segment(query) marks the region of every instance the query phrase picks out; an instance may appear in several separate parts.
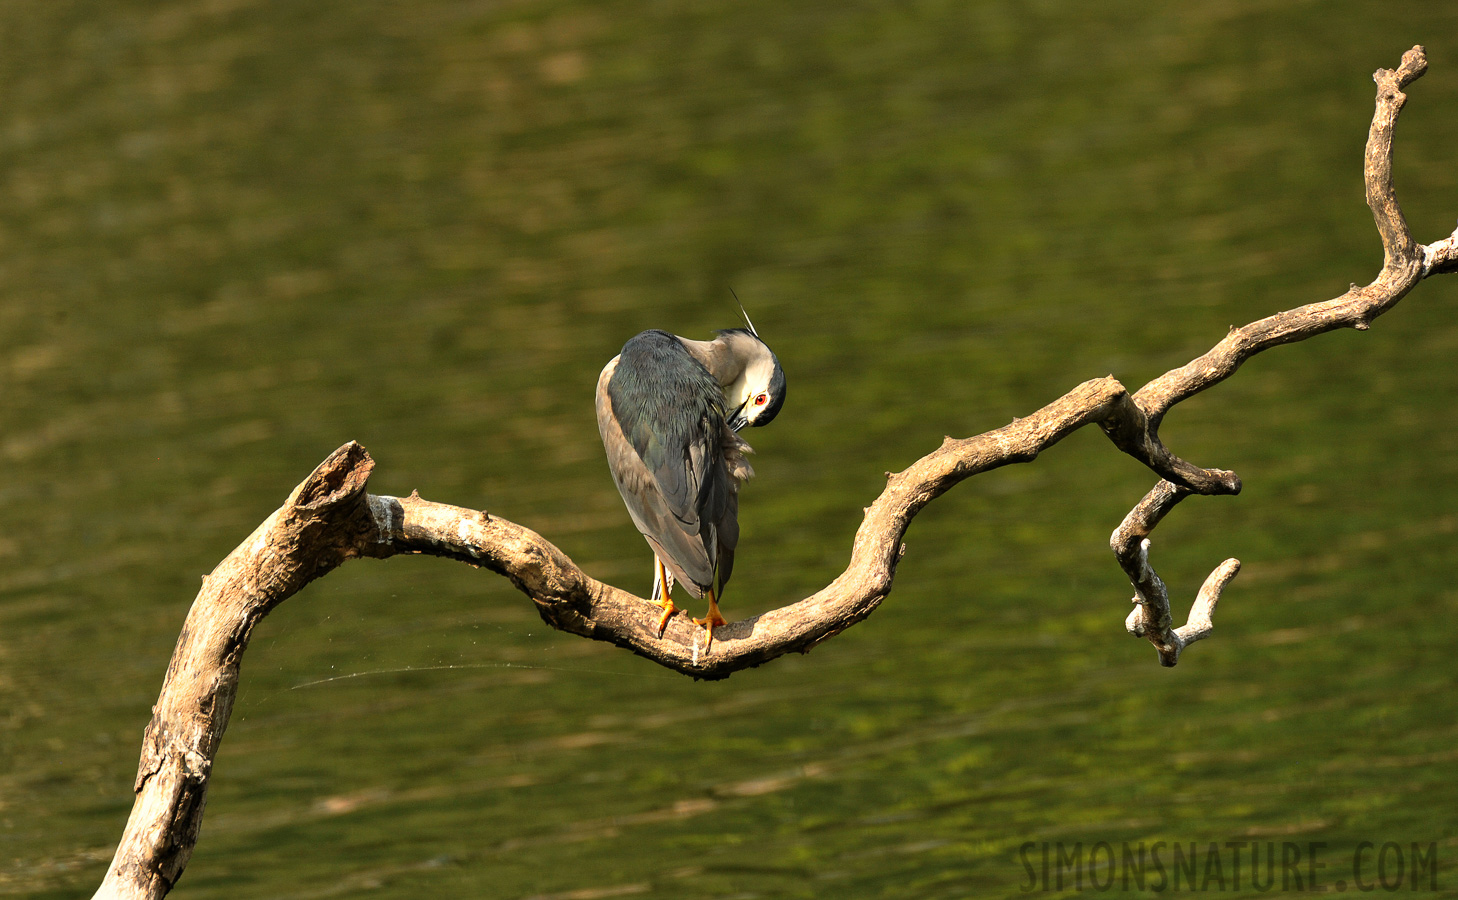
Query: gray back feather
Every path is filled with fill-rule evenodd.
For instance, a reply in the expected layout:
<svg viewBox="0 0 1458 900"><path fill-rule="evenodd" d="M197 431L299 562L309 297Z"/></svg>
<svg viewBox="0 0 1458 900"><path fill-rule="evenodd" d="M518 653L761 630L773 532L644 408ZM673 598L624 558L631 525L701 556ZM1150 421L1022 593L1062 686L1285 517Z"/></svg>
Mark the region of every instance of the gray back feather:
<svg viewBox="0 0 1458 900"><path fill-rule="evenodd" d="M707 369L687 352L676 337L663 331L645 331L626 343L606 387L608 404L600 404L599 418L615 479L637 525L678 578L698 594L726 583L738 534L736 489L727 470L723 443L727 432L722 389ZM638 460L615 461L609 435L618 430ZM648 478L631 478L633 462L640 462ZM614 423L602 422L603 406L609 406ZM714 585L716 564L719 584Z"/></svg>

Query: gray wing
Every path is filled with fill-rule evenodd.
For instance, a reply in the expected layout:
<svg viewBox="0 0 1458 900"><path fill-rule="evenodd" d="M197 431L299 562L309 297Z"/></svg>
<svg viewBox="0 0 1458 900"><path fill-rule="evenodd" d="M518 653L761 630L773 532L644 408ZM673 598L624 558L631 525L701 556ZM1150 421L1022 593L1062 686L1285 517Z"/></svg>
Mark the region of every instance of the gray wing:
<svg viewBox="0 0 1458 900"><path fill-rule="evenodd" d="M597 390L598 421L613 477L636 525L677 579L699 597L714 584L716 563L719 569L719 587L726 583L738 535L736 490L724 461L725 430L722 391L709 373L683 349L677 339L665 332L644 332L628 342L621 355L604 369Z"/></svg>

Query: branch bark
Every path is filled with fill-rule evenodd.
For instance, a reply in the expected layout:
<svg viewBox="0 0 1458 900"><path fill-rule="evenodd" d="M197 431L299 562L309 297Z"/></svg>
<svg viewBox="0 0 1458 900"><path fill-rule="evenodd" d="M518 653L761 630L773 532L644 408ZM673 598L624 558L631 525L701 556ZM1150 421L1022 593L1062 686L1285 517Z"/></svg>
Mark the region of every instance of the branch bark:
<svg viewBox="0 0 1458 900"><path fill-rule="evenodd" d="M1425 247L1413 239L1394 194L1391 169L1393 127L1406 98L1401 90L1426 70L1424 50L1414 46L1396 70L1381 70L1364 165L1367 199L1384 246L1384 266L1374 282L1330 300L1289 310L1233 330L1205 355L1150 382L1131 395L1113 376L1089 380L1027 417L972 438L946 438L942 445L900 473L888 473L888 485L866 510L845 571L818 593L790 605L716 629L712 654L702 648L701 630L677 616L660 639L656 634L657 606L587 575L555 546L531 530L496 516L410 497L372 496L365 491L374 461L353 441L331 454L258 529L207 576L182 629L143 743L133 812L97 898L161 898L183 872L197 839L211 767L235 699L241 660L254 627L273 607L348 559L412 553L447 557L502 574L530 598L545 621L557 629L611 643L694 678L719 679L793 651L804 652L869 616L890 592L907 527L921 508L966 478L1007 464L1030 462L1071 432L1096 422L1119 450L1139 460L1162 478L1113 534L1110 545L1137 592L1127 630L1152 642L1163 665L1173 666L1186 646L1209 635L1213 610L1240 563L1227 559L1206 579L1185 627L1173 628L1167 588L1149 564L1149 534L1184 496L1238 494L1241 482L1234 472L1199 467L1172 454L1159 439L1158 426L1171 407L1227 378L1256 353L1345 326L1364 331L1426 276L1458 271L1458 232Z"/></svg>

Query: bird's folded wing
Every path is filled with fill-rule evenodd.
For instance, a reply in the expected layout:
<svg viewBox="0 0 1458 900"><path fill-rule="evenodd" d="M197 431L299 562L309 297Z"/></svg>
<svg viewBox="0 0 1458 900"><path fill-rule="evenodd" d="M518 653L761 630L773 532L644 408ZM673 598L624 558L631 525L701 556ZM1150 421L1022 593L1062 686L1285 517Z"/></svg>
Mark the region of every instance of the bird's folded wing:
<svg viewBox="0 0 1458 900"><path fill-rule="evenodd" d="M677 357L657 358L650 369L640 364L627 373L621 360L605 369L598 393L598 419L613 476L634 521L666 563L677 563L679 577L703 589L712 586L720 536L716 526L728 508L732 491L722 461L723 416L718 385L696 362L682 352Z"/></svg>

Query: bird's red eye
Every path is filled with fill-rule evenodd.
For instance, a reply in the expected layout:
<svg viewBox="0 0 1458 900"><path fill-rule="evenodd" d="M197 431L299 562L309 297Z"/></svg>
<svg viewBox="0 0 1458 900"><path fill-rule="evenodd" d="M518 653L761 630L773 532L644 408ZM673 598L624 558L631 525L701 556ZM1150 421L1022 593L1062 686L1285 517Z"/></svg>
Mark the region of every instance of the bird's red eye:
<svg viewBox="0 0 1458 900"><path fill-rule="evenodd" d="M768 394L762 393L755 397L754 402L756 406L764 406L768 401Z"/></svg>

